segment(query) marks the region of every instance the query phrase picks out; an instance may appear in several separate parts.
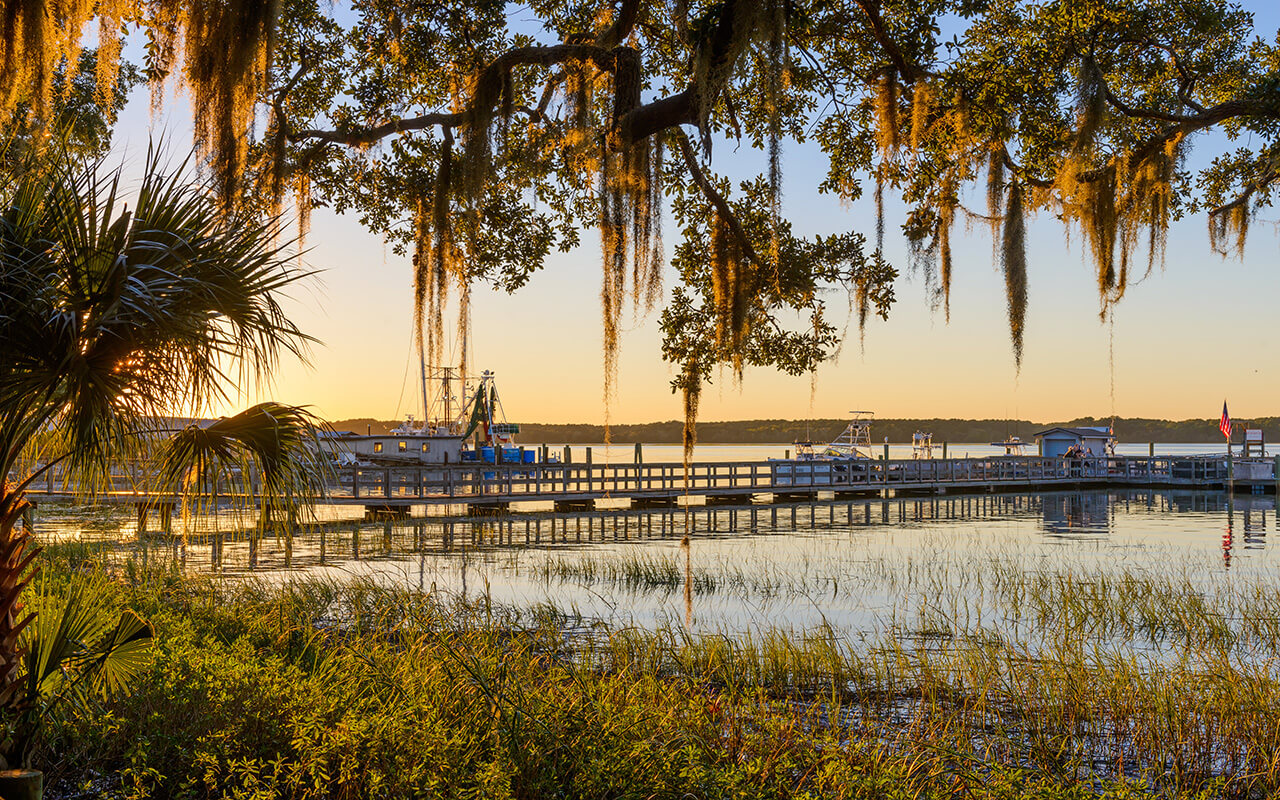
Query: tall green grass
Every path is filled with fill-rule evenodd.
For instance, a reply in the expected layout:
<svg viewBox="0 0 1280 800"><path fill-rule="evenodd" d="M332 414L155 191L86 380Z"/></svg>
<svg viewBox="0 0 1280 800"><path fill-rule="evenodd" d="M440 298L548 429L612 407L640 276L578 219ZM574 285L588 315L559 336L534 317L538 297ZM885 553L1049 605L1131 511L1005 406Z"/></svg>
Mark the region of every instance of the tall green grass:
<svg viewBox="0 0 1280 800"><path fill-rule="evenodd" d="M1227 620L1248 609L1265 609L1275 598L1240 591L1194 601L1187 587L1137 575L1100 581L1000 567L989 591L1029 625L1055 603L1068 609L1031 641L931 602L912 639L893 627L858 638L827 627L696 634L678 625L649 630L592 626L551 605L519 610L476 599L396 589L368 580L224 580L183 574L171 564L127 560L110 567L115 579L104 589L154 622L158 643L148 675L126 701L85 709L63 721L49 743L50 783L72 795L97 774L121 797L512 797L778 797L925 798L1263 797L1280 791L1280 684L1271 655L1244 655L1238 636L1255 636L1254 628ZM1114 630L1122 618L1150 626L1173 609L1173 651L1136 648L1075 623L1097 613ZM51 547L43 567L53 577L106 568L92 546ZM647 582L670 585L669 569L637 562ZM930 585L922 567L908 585Z"/></svg>

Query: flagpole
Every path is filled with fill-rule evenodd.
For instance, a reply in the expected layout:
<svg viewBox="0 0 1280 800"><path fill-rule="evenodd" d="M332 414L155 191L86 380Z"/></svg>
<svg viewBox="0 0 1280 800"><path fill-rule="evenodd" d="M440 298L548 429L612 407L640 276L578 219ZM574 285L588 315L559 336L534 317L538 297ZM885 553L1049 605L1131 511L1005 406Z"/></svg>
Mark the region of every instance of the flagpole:
<svg viewBox="0 0 1280 800"><path fill-rule="evenodd" d="M1226 438L1227 454L1227 482L1228 500L1229 506L1234 493L1234 467L1231 437L1232 426L1225 398L1224 400L1223 411L1220 425L1220 429Z"/></svg>

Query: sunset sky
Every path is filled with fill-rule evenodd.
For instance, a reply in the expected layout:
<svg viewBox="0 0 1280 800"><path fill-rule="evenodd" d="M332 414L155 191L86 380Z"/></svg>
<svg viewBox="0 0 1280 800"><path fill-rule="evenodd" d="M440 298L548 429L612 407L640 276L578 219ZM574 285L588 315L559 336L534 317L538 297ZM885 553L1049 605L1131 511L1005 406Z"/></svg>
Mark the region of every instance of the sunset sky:
<svg viewBox="0 0 1280 800"><path fill-rule="evenodd" d="M840 358L819 370L812 395L810 380L751 369L737 387L727 373L704 391L700 417L707 420L844 416L851 409L872 409L881 417L1015 417L1047 421L1094 415L1182 418L1218 416L1225 396L1236 418L1280 414L1280 365L1276 345L1280 295L1280 213L1270 208L1254 221L1244 258L1223 260L1210 250L1204 216L1184 220L1170 230L1165 268L1132 285L1115 314L1114 331L1099 320L1095 276L1082 257L1082 241L1046 215L1032 221L1028 238L1029 300L1023 370L1015 371L1005 312L1004 287L986 227L957 225L953 238L955 261L950 322L930 307L922 277L911 275L899 226L905 215L900 207L889 208L886 241L889 259L902 271L890 319L869 321L862 346L854 322ZM324 274L294 295L288 310L303 329L321 340L310 365L285 364L271 387L246 387L225 411L265 397L309 406L328 419L367 416L389 420L420 409L411 331L413 317L410 266L352 219L319 210L313 217L306 262ZM588 234L580 251L551 255L545 269L514 297L481 285L473 289L471 367L496 371L508 416L513 422L603 422L599 251L596 237ZM661 361L657 312L626 321L616 394L607 414L615 424L680 418L680 400L670 392L671 366ZM814 190L824 174L824 161L814 149L792 146L785 154L784 211L800 234L875 230L871 195L847 208ZM140 163L150 136L162 134L175 146L189 142L189 113L180 98L151 120L145 89L135 93L116 132L116 155ZM737 176L757 169L756 153L718 146L713 167ZM1258 31L1269 38L1280 24L1280 11L1253 1ZM1192 166L1220 151L1221 141L1204 136L1194 142ZM828 309L844 313L846 298L833 294ZM965 204L979 208L984 200L972 190Z"/></svg>

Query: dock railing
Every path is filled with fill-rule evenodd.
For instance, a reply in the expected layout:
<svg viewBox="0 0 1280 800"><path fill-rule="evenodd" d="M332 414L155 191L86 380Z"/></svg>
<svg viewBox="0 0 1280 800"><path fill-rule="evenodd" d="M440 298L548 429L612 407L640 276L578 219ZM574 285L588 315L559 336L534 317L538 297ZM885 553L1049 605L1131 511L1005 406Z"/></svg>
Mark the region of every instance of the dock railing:
<svg viewBox="0 0 1280 800"><path fill-rule="evenodd" d="M680 463L567 463L424 465L419 466L337 467L332 471L322 494L310 499L316 502L457 502L543 500L580 500L616 497L676 497L686 493L694 495L804 494L817 491L872 492L888 489L914 491L974 490L1080 484L1222 486L1230 479L1226 455L1220 456L1108 456L1079 459L1014 456L978 458L863 460L784 460L692 463L687 469ZM139 464L123 464L113 474L108 499L174 501L151 490L156 476ZM1236 459L1234 465L1236 481L1275 482L1275 462L1269 458ZM70 497L77 494L62 470L52 469L30 488L31 496ZM258 489L256 476L249 476L254 496ZM218 487L227 500L228 487Z"/></svg>

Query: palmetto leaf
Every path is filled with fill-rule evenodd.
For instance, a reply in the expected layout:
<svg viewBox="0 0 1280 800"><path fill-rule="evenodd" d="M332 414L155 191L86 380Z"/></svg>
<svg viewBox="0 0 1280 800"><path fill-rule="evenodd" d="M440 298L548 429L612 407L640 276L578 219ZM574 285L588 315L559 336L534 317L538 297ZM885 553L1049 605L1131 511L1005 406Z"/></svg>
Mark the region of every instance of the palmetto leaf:
<svg viewBox="0 0 1280 800"><path fill-rule="evenodd" d="M25 650L21 704L30 709L50 710L62 701L82 702L93 694L105 695L119 690L146 666L152 637L150 626L131 611L118 612L106 578L96 574L78 576L60 593L54 593L48 582L42 582L36 602L39 613L23 634Z"/></svg>

